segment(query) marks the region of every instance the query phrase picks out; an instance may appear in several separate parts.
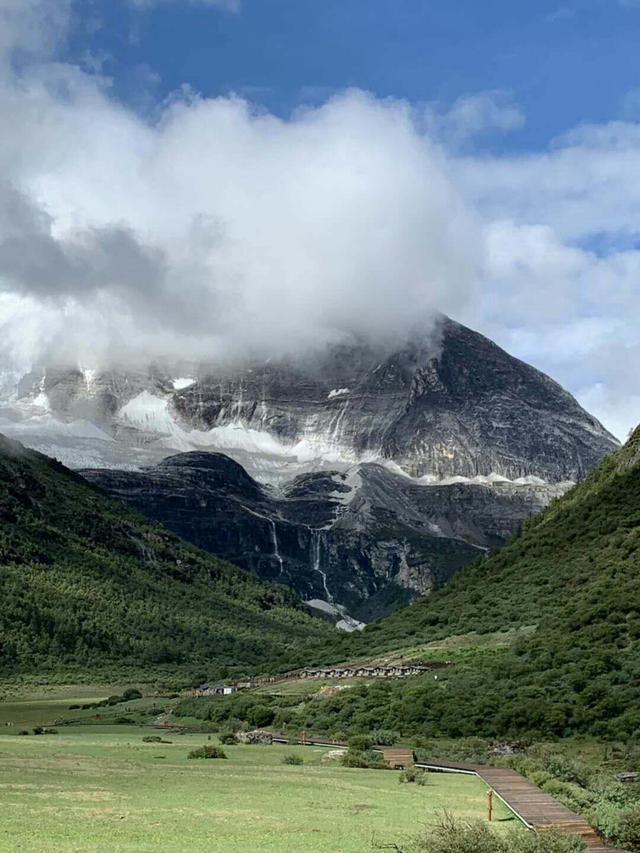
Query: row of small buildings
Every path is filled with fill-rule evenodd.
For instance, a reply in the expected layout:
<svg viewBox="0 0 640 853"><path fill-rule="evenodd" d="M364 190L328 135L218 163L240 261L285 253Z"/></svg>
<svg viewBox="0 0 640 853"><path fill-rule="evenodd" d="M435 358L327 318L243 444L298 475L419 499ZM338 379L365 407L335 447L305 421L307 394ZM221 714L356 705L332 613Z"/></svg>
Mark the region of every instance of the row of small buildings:
<svg viewBox="0 0 640 853"><path fill-rule="evenodd" d="M236 693L238 689L238 685L208 684L205 683L201 685L193 690L193 696L230 695Z"/></svg>
<svg viewBox="0 0 640 853"><path fill-rule="evenodd" d="M310 679L335 679L368 678L384 679L389 678L407 678L423 674L431 670L431 666L417 664L399 665L390 666L376 665L329 667L302 670L298 677Z"/></svg>
<svg viewBox="0 0 640 853"><path fill-rule="evenodd" d="M428 663L409 663L390 665L359 665L332 667L310 668L298 670L278 676L269 676L258 678L252 681L239 682L234 684L202 684L193 691L194 696L231 695L239 690L253 688L264 685L280 683L286 681L302 679L317 680L339 680L357 678L386 679L397 679L407 678L419 675L447 666L449 662L435 661Z"/></svg>

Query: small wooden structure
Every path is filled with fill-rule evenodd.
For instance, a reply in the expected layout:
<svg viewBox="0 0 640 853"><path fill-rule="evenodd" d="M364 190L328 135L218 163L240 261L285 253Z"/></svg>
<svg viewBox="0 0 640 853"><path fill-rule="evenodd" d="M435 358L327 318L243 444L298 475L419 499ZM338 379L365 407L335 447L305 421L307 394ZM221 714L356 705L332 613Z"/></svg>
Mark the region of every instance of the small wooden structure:
<svg viewBox="0 0 640 853"><path fill-rule="evenodd" d="M624 772L620 773L615 776L616 780L621 783L635 783L640 781L640 773L634 771L632 772Z"/></svg>
<svg viewBox="0 0 640 853"><path fill-rule="evenodd" d="M317 668L301 670L296 676L303 679L342 679L359 678L388 679L407 678L423 674L448 665L447 662L438 662L434 661L427 664L402 664L386 666L380 665L361 665Z"/></svg>
<svg viewBox="0 0 640 853"><path fill-rule="evenodd" d="M237 691L237 685L209 684L202 684L193 691L193 695L198 696L227 695L231 695Z"/></svg>
<svg viewBox="0 0 640 853"><path fill-rule="evenodd" d="M493 792L491 803L487 797L487 805L493 813L494 796L498 797L522 822L525 826L537 832L554 829L562 833L581 836L589 853L626 853L608 846L604 842L586 820L563 805L512 769L452 762L438 760L433 762L417 763L417 767L432 771L460 773L477 776L485 782Z"/></svg>
<svg viewBox="0 0 640 853"><path fill-rule="evenodd" d="M291 671L277 675L263 676L242 680L231 685L203 684L192 691L193 696L204 696L233 693L237 690L248 689L302 679L333 680L358 678L375 679L403 679L421 675L450 666L452 662L445 660L433 661L404 661L391 665L373 664L361 664L308 668Z"/></svg>
<svg viewBox="0 0 640 853"><path fill-rule="evenodd" d="M380 747L376 750L382 752L386 765L392 769L406 769L414 765L415 759L413 751L406 748L384 747Z"/></svg>

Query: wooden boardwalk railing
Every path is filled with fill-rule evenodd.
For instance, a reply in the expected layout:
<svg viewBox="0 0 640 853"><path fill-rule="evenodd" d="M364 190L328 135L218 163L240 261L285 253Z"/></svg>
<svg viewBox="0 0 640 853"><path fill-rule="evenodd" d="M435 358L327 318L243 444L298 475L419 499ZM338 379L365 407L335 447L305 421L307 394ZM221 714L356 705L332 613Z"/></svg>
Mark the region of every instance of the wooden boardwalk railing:
<svg viewBox="0 0 640 853"><path fill-rule="evenodd" d="M581 817L512 769L435 760L431 762L418 762L415 766L429 771L457 773L478 776L528 828L540 832L553 828L565 834L581 836L590 853L629 853L606 845L593 828ZM348 748L347 743L305 736L296 739L300 745ZM269 732L274 742L289 743L289 739L281 733ZM413 754L405 748L403 755ZM384 752L385 747L376 747ZM388 752L400 752L396 749Z"/></svg>
<svg viewBox="0 0 640 853"><path fill-rule="evenodd" d="M595 831L583 818L566 807L512 769L438 761L426 763L419 763L415 765L431 771L466 773L475 775L482 779L514 814L529 828L539 831L554 828L563 833L580 836L584 841L590 853L626 853L607 846Z"/></svg>

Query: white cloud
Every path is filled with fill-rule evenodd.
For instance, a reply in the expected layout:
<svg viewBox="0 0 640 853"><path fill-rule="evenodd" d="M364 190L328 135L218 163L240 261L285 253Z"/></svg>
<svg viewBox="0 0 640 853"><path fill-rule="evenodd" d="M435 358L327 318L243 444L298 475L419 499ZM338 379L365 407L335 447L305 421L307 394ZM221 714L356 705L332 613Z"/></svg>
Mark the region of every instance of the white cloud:
<svg viewBox="0 0 640 853"><path fill-rule="evenodd" d="M561 140L547 152L522 157L470 158L459 164L459 175L467 197L486 222L486 256L482 305L470 306L466 315L513 352L543 368L570 389L621 438L640 420L637 402L640 395L638 327L640 307L640 188L634 178L640 167L640 130L636 124L618 122L607 125L581 128Z"/></svg>
<svg viewBox="0 0 640 853"><path fill-rule="evenodd" d="M629 121L580 128L537 155L493 157L459 154L469 138L490 129L515 130L524 119L505 94L486 93L459 100L448 112L430 107L425 115L404 103L349 90L285 120L255 109L241 98L203 99L185 89L164 106L157 122L151 124L113 100L100 76L48 61L56 41L64 35L63 3L0 1L5 23L3 55L18 47L32 56L19 74L5 63L0 75L0 361L25 364L38 358L80 359L84 364L111 359L217 356L305 348L354 333L373 336L400 335L441 309L467 322L563 382L621 437L638 420L640 287L640 126Z"/></svg>
<svg viewBox="0 0 640 853"><path fill-rule="evenodd" d="M4 115L0 152L0 287L42 316L42 332L32 334L32 359L42 355L42 344L70 359L76 353L95 358L227 355L252 349L268 353L311 346L355 333L381 337L404 334L412 324L427 324L437 308L455 313L468 298L480 260L480 230L455 187L441 151L417 131L412 110L403 102L381 101L359 91L344 92L319 107L303 109L287 121L256 110L240 98L203 99L185 90L166 105L157 123L151 125L110 98L101 79L69 66L33 63L18 76L8 71L0 81L0 118Z"/></svg>
<svg viewBox="0 0 640 853"><path fill-rule="evenodd" d="M592 413L600 420L607 425L611 432L622 441L626 440L635 426L640 422L640 394L631 392L624 389L612 389L601 382L596 384L577 393L577 397L582 406Z"/></svg>
<svg viewBox="0 0 640 853"><path fill-rule="evenodd" d="M524 114L518 105L514 103L510 94L502 90L490 90L458 98L453 104L445 108L437 104L430 104L425 108L424 121L428 132L448 145L458 147L479 135L491 132L511 132L523 127L526 119Z"/></svg>
<svg viewBox="0 0 640 853"><path fill-rule="evenodd" d="M5 63L16 52L36 53L40 56L51 51L68 30L71 11L71 0L17 0L0 0L0 63Z"/></svg>

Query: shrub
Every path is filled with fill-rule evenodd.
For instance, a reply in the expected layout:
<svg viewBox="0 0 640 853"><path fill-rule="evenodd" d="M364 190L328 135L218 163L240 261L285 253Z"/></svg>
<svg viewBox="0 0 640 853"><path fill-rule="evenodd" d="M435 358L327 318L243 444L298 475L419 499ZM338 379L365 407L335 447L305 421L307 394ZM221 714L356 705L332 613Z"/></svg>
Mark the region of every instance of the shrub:
<svg viewBox="0 0 640 853"><path fill-rule="evenodd" d="M574 783L566 782L553 778L544 783L543 788L545 792L558 799L565 805L575 811L583 811L593 805L596 799L594 794Z"/></svg>
<svg viewBox="0 0 640 853"><path fill-rule="evenodd" d="M366 768L367 764L364 758L364 752L350 749L342 755L340 760L342 765L345 767L356 768Z"/></svg>
<svg viewBox="0 0 640 853"><path fill-rule="evenodd" d="M360 752L368 750L374 745L374 739L368 735L354 735L348 739L348 746L350 750L358 751Z"/></svg>
<svg viewBox="0 0 640 853"><path fill-rule="evenodd" d="M422 853L506 853L502 840L490 829L488 825L480 822L458 822L452 816L445 814L436 825L429 828L421 837L417 838L411 850Z"/></svg>
<svg viewBox="0 0 640 853"><path fill-rule="evenodd" d="M158 736L152 735L154 736L144 736L141 740L145 743L162 743L163 739L159 736Z"/></svg>
<svg viewBox="0 0 640 853"><path fill-rule="evenodd" d="M304 760L301 756L294 754L288 754L283 757L282 763L288 765L300 766L304 764Z"/></svg>
<svg viewBox="0 0 640 853"><path fill-rule="evenodd" d="M587 849L582 839L577 836L566 835L555 831L545 831L544 833L538 834L531 832L524 833L520 832L509 832L503 839L505 853L580 853Z"/></svg>
<svg viewBox="0 0 640 853"><path fill-rule="evenodd" d="M412 766L407 768L399 774L399 783L415 783L422 786L428 784L427 778L428 774L423 770Z"/></svg>
<svg viewBox="0 0 640 853"><path fill-rule="evenodd" d="M233 732L246 731L249 729L247 722L238 718L233 717L226 720L225 730Z"/></svg>
<svg viewBox="0 0 640 853"><path fill-rule="evenodd" d="M622 784L618 782L613 782L607 777L596 777L595 781L591 783L591 788L597 795L599 799L608 801L621 807L634 805L638 798L639 792L634 784Z"/></svg>
<svg viewBox="0 0 640 853"><path fill-rule="evenodd" d="M633 851L640 851L640 808L634 808L623 812L621 815L615 836L616 843L621 844Z"/></svg>
<svg viewBox="0 0 640 853"><path fill-rule="evenodd" d="M416 780L416 774L417 772L415 767L409 767L400 773L398 780L400 784L409 783L414 783Z"/></svg>
<svg viewBox="0 0 640 853"><path fill-rule="evenodd" d="M224 745L233 745L239 743L235 733L231 732L224 732L219 735L220 742Z"/></svg>
<svg viewBox="0 0 640 853"><path fill-rule="evenodd" d="M43 735L44 733L44 727L40 726L37 726L32 729L34 735Z"/></svg>
<svg viewBox="0 0 640 853"><path fill-rule="evenodd" d="M258 728L262 728L271 725L275 716L275 711L267 705L257 705L249 710L247 717L250 724Z"/></svg>
<svg viewBox="0 0 640 853"><path fill-rule="evenodd" d="M363 754L370 766L387 768L388 770L388 765L385 763L383 753L377 750L374 749L370 750L366 750Z"/></svg>
<svg viewBox="0 0 640 853"><path fill-rule="evenodd" d="M396 743L401 738L398 732L387 730L378 730L373 732L371 736L374 744L385 746L391 746Z"/></svg>
<svg viewBox="0 0 640 853"><path fill-rule="evenodd" d="M550 831L539 835L534 833L517 831L499 835L486 823L478 821L459 821L445 813L435 826L430 827L423 835L417 838L409 849L413 853L577 853L586 849L583 841L576 836L569 836Z"/></svg>
<svg viewBox="0 0 640 853"><path fill-rule="evenodd" d="M22 730L18 731L18 733L19 736L27 736L29 735L29 731L27 730Z"/></svg>
<svg viewBox="0 0 640 853"><path fill-rule="evenodd" d="M605 800L597 803L587 812L586 816L590 824L596 828L599 832L607 838L612 840L617 839L620 821L623 811L615 804Z"/></svg>
<svg viewBox="0 0 640 853"><path fill-rule="evenodd" d="M592 775L591 771L581 763L561 753L550 751L548 747L540 746L530 749L529 754L539 761L543 769L557 779L584 787L588 786Z"/></svg>
<svg viewBox="0 0 640 853"><path fill-rule="evenodd" d="M459 738L454 741L446 742L418 737L413 739L416 755L420 761L428 761L436 758L480 764L486 764L491 752L491 746L489 741L484 739L475 737Z"/></svg>
<svg viewBox="0 0 640 853"><path fill-rule="evenodd" d="M381 752L370 750L356 750L351 748L341 756L341 762L343 766L352 768L389 769L384 762L383 756Z"/></svg>
<svg viewBox="0 0 640 853"><path fill-rule="evenodd" d="M124 716L119 716L114 718L114 724L121 725L135 725L135 720L130 717Z"/></svg>
<svg viewBox="0 0 640 853"><path fill-rule="evenodd" d="M135 700L143 698L141 691L135 688L129 688L122 693L121 701L126 701Z"/></svg>
<svg viewBox="0 0 640 853"><path fill-rule="evenodd" d="M190 759L225 759L228 757L222 749L213 745L208 744L195 749L189 752L187 757Z"/></svg>
<svg viewBox="0 0 640 853"><path fill-rule="evenodd" d="M554 778L547 770L536 770L528 773L523 767L520 771L536 785L542 788L549 782L554 780Z"/></svg>

